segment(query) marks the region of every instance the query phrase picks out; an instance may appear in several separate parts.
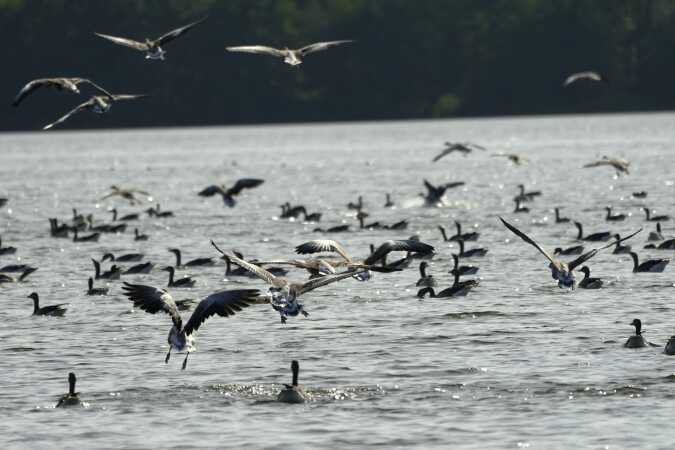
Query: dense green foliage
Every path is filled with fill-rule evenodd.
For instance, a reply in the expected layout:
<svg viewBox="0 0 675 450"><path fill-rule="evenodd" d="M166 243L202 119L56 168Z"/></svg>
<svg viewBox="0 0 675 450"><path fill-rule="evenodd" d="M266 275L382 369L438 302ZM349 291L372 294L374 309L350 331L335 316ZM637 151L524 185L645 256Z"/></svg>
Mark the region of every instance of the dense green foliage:
<svg viewBox="0 0 675 450"><path fill-rule="evenodd" d="M6 105L26 81L36 77L64 75L90 77L116 93L150 93L153 97L142 104L116 105L113 116L99 120L89 115L73 118L65 127L205 125L238 123L407 118L593 111L668 109L675 105L675 98L670 82L675 71L675 2L669 0L207 0L0 0L0 35L3 41L1 78ZM81 100L70 95L46 92L31 97L17 111L8 106L0 129L34 129L57 118ZM225 45L263 44L297 47L317 40L356 39L357 43L309 56L303 65L293 68L272 57L224 53ZM209 20L167 47L167 61L145 61L141 53L115 45L94 36L93 31L134 38L153 37L208 14ZM609 75L610 85L583 83L563 90L560 83L570 72L596 69Z"/></svg>

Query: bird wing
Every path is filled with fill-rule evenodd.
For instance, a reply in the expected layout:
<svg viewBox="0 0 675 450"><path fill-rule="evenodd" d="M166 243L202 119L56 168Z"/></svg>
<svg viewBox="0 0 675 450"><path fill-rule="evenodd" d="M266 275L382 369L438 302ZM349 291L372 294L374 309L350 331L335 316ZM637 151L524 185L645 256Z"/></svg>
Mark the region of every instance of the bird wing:
<svg viewBox="0 0 675 450"><path fill-rule="evenodd" d="M286 57L283 51L272 47L257 45L254 46L232 46L226 47L226 50L230 52L238 52L269 55L279 57Z"/></svg>
<svg viewBox="0 0 675 450"><path fill-rule="evenodd" d="M300 295L318 288L353 276L359 273L359 271L350 270L342 272L332 275L328 275L313 279L301 284L300 288L297 291L297 295Z"/></svg>
<svg viewBox="0 0 675 450"><path fill-rule="evenodd" d="M63 122L73 115L85 109L86 109L94 104L95 100L93 98L79 105L75 108L70 111L66 114L55 121L43 127L43 130L47 130Z"/></svg>
<svg viewBox="0 0 675 450"><path fill-rule="evenodd" d="M599 73L592 71L581 72L575 73L567 77L564 82L562 86L567 86L581 79L588 79L594 81L603 81L603 77Z"/></svg>
<svg viewBox="0 0 675 450"><path fill-rule="evenodd" d="M348 43L355 42L352 40L338 40L336 41L320 42L311 44L301 48L297 50L301 55L305 55L316 52L325 50L332 47Z"/></svg>
<svg viewBox="0 0 675 450"><path fill-rule="evenodd" d="M202 323L212 316L217 314L222 317L228 317L233 315L254 303L255 299L260 295L260 291L256 289L243 289L239 290L227 290L214 293L201 300L193 312L184 328L185 335L189 335L198 330Z"/></svg>
<svg viewBox="0 0 675 450"><path fill-rule="evenodd" d="M201 196L210 197L216 194L224 194L224 191L222 187L217 185L210 185L199 192L198 195Z"/></svg>
<svg viewBox="0 0 675 450"><path fill-rule="evenodd" d="M568 263L569 271L574 270L574 268L582 264L597 254L601 250L611 247L615 245L631 238L641 232L643 228L641 228L633 233L621 239L615 240L610 243L598 248L593 249L581 255L576 259Z"/></svg>
<svg viewBox="0 0 675 450"><path fill-rule="evenodd" d="M437 192L438 189L425 179L423 181L426 188L429 192L429 193L433 193Z"/></svg>
<svg viewBox="0 0 675 450"><path fill-rule="evenodd" d="M264 180L260 179L248 178L238 179L234 186L227 190L227 194L232 195L236 195L240 193L244 189L257 187L264 183Z"/></svg>
<svg viewBox="0 0 675 450"><path fill-rule="evenodd" d="M465 185L465 182L461 182L461 181L459 182L452 182L444 184L443 187L445 189L453 188Z"/></svg>
<svg viewBox="0 0 675 450"><path fill-rule="evenodd" d="M14 99L12 105L16 107L23 101L23 99L41 87L47 85L51 84L55 81L52 79L37 79L29 82L21 89Z"/></svg>
<svg viewBox="0 0 675 450"><path fill-rule="evenodd" d="M608 165L613 166L612 162L609 160L601 160L590 163L584 165L583 168L587 168L594 167L604 166Z"/></svg>
<svg viewBox="0 0 675 450"><path fill-rule="evenodd" d="M232 262L254 274L269 284L275 287L283 287L285 284L283 280L278 278L268 271L257 265L248 262L240 258L233 254L229 254L224 252L211 240L212 245L224 256L225 256Z"/></svg>
<svg viewBox="0 0 675 450"><path fill-rule="evenodd" d="M114 95L112 96L112 100L117 101L122 101L140 99L149 97L149 95L145 94L132 95L128 94L122 94L118 95Z"/></svg>
<svg viewBox="0 0 675 450"><path fill-rule="evenodd" d="M502 218L500 216L500 219L505 226L524 241L532 245L544 255L554 266L560 270L562 264L557 260L549 253L539 244L528 236L519 230L514 226L510 224Z"/></svg>
<svg viewBox="0 0 675 450"><path fill-rule="evenodd" d="M351 262L352 258L348 254L344 247L335 240L323 239L325 240L314 240L298 245L295 249L296 253L301 254L310 254L322 252L332 252L337 253L344 258L347 262Z"/></svg>
<svg viewBox="0 0 675 450"><path fill-rule="evenodd" d="M428 244L415 240L389 240L380 245L373 253L364 260L364 264L369 265L374 264L383 258L384 256L393 251L402 251L426 254L434 252L434 247Z"/></svg>
<svg viewBox="0 0 675 450"><path fill-rule="evenodd" d="M89 85L93 87L98 91L103 94L109 99L114 99L112 94L97 84L92 81L88 79L82 78L71 78L70 81L74 83L76 86L83 83Z"/></svg>
<svg viewBox="0 0 675 450"><path fill-rule="evenodd" d="M179 28L173 30L166 33L160 37L155 41L157 45L162 45L166 44L171 41L186 33L191 29L197 25L205 21L209 17L205 17L201 19Z"/></svg>
<svg viewBox="0 0 675 450"><path fill-rule="evenodd" d="M127 297L133 302L135 306L149 313L154 314L160 311L164 312L170 315L174 324L177 328L181 328L182 321L176 304L173 298L166 290L144 285L132 284L124 282L122 289Z"/></svg>
<svg viewBox="0 0 675 450"><path fill-rule="evenodd" d="M147 44L130 39L118 37L113 36L99 33L93 33L96 35L119 45L127 46L136 50L143 51L147 51L149 48Z"/></svg>
<svg viewBox="0 0 675 450"><path fill-rule="evenodd" d="M443 151L433 158L432 162L436 162L447 155L453 152L454 150L454 148L447 148L443 150Z"/></svg>

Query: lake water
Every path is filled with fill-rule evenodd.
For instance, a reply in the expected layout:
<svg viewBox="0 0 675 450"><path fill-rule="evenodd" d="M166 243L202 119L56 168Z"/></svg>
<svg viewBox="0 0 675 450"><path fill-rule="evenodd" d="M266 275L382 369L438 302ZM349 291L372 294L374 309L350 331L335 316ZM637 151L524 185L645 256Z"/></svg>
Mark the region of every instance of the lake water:
<svg viewBox="0 0 675 450"><path fill-rule="evenodd" d="M653 225L644 221L643 204L663 214L674 213L675 114L654 114L221 128L12 134L0 135L0 196L11 200L0 212L2 244L18 247L16 256L0 256L2 266L18 261L40 267L23 283L2 285L0 391L2 448L266 448L419 448L664 449L673 447L672 413L675 407L675 361L659 348L623 349L634 318L641 318L649 340L662 346L675 330L673 266L661 274L633 274L630 257L605 251L590 262L594 275L606 280L603 290L559 290L543 257L500 225L497 215L504 215L547 247L576 245L576 229L570 224L554 224L552 207L584 223L588 232L611 230L624 234L643 226L646 230L630 242L642 257L671 256L672 252L641 250ZM91 261L106 252L141 252L158 267L175 261L166 248L181 247L185 259L216 255L209 239L252 258L293 258L295 245L326 235L311 232L317 225L277 218L285 200L324 213L320 227L351 223L353 232L332 235L357 257L368 256L368 244L417 235L437 248L430 270L442 285L450 285L451 254L458 246L441 241L437 225L451 226L456 219L482 236L468 247L488 247L488 256L461 261L480 266L480 286L464 298L416 298L417 262L401 273L377 274L367 283L349 279L303 296L309 319L291 318L285 326L269 306L253 306L231 318L212 317L198 332L197 349L182 372L180 353L164 364L170 318L134 310L114 280L108 297L86 297L86 278L93 273ZM50 238L47 217L70 218L72 207L103 222L112 220L106 209L116 205L121 214L138 212L157 202L176 217L156 220L144 215L135 225L151 237L148 242L134 242L132 234L104 235L97 244ZM221 265L178 272L197 276L195 289L170 289L175 298L202 298L215 290L247 286L267 289L260 280L226 277ZM195 194L209 184L232 183L238 177L261 177L266 183L239 196L236 208L225 208L218 197L204 199ZM274 402L281 384L290 382L290 360L300 360L300 379L313 399L302 406ZM362 194L370 220L391 223L408 218L407 231L361 230L346 204ZM424 208L420 199L424 177L433 183L464 180L466 186L448 191L444 208ZM119 199L100 200L112 184L148 190L154 201L133 207ZM87 408L55 409L54 404L67 389L67 372L74 371ZM631 175L617 178L610 168L581 169L582 165L604 155L620 156L631 160ZM454 154L431 164L445 140L478 142L490 150L465 156ZM33 317L29 292L39 292L43 304L70 303L65 318ZM530 205L531 214L511 214L517 184L521 183L544 194ZM165 287L167 272L122 277L127 281ZM604 222L604 206L632 215L623 223ZM529 159L521 168L491 153L516 152ZM385 192L391 192L397 207L384 209ZM633 199L632 191L649 191L646 200ZM664 236L675 236L672 224L664 223ZM307 274L294 270L288 277L303 281Z"/></svg>

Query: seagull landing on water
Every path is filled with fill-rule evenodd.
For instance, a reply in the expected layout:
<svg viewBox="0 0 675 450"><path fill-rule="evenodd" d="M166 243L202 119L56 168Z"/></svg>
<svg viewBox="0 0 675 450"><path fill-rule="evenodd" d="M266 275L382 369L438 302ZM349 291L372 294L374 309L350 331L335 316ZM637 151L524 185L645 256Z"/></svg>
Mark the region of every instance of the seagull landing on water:
<svg viewBox="0 0 675 450"><path fill-rule="evenodd" d="M600 160L590 163L584 165L583 168L599 167L604 166L610 166L614 168L616 172L617 177L624 173L628 176L630 174L629 169L630 164L627 160L616 158L611 158L607 156L603 156Z"/></svg>
<svg viewBox="0 0 675 450"><path fill-rule="evenodd" d="M111 192L100 199L103 200L115 196L119 196L129 201L131 205L136 204L141 202L136 198L135 194L138 194L150 197L149 193L145 191L136 189L124 189L119 187L115 185L110 186Z"/></svg>
<svg viewBox="0 0 675 450"><path fill-rule="evenodd" d="M54 122L43 127L43 130L48 130L57 125L65 121L73 115L81 111L88 110L97 114L103 114L109 112L113 102L139 99L149 97L148 95L125 95L94 96L89 100L81 104Z"/></svg>
<svg viewBox="0 0 675 450"><path fill-rule="evenodd" d="M222 198L225 205L229 207L233 207L236 205L236 201L234 197L241 193L245 189L251 189L259 186L264 183L264 180L251 178L243 178L238 180L232 187L228 188L224 186L214 185L208 186L198 193L199 196L210 197L219 194Z"/></svg>
<svg viewBox="0 0 675 450"><path fill-rule="evenodd" d="M217 314L222 317L229 317L254 303L260 292L256 289L227 290L214 293L201 300L195 309L187 323L183 327L183 322L178 310L178 306L170 294L166 290L144 285L136 285L125 282L123 287L124 293L137 307L149 313L154 314L161 311L167 313L171 317L173 324L168 336L168 342L170 347L165 359L165 363L169 362L171 350L187 352L181 368L186 369L188 355L195 350L194 343L194 334L202 324L210 317Z"/></svg>
<svg viewBox="0 0 675 450"><path fill-rule="evenodd" d="M36 79L29 82L19 91L12 104L14 107L18 107L20 104L26 97L42 87L50 87L59 91L67 91L80 95L79 84L87 84L93 87L102 94L108 97L113 97L110 93L90 80L83 78L44 78L42 79Z"/></svg>
<svg viewBox="0 0 675 450"><path fill-rule="evenodd" d="M206 20L206 17L202 19L171 31L154 40L146 38L145 42L141 42L126 38L119 37L98 33L94 33L98 36L108 40L116 44L125 46L146 53L145 59L164 60L165 51L160 46L167 44L182 35L188 32L192 28Z"/></svg>
<svg viewBox="0 0 675 450"><path fill-rule="evenodd" d="M230 46L225 49L230 52L237 52L268 55L283 58L284 62L292 66L296 66L302 63L302 58L311 53L327 50L332 47L354 42L353 40L339 40L335 41L321 42L311 44L298 49L288 49L290 48L279 49L267 46L258 45L250 46Z"/></svg>
<svg viewBox="0 0 675 450"><path fill-rule="evenodd" d="M501 222L511 231L523 240L533 246L549 260L549 266L553 279L557 280L559 288L570 288L574 289L576 281L573 273L574 269L593 257L601 250L614 246L619 243L631 238L643 230L641 229L621 239L613 241L609 244L589 251L583 254L573 261L566 263L555 258L538 243L518 229L500 217Z"/></svg>

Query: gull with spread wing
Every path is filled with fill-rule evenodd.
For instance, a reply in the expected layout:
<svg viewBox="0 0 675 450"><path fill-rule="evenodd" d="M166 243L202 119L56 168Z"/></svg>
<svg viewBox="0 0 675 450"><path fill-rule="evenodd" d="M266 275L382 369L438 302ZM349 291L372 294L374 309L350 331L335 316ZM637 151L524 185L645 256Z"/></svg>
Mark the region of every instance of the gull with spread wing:
<svg viewBox="0 0 675 450"><path fill-rule="evenodd" d="M79 84L89 84L102 94L110 98L113 95L95 83L88 79L82 78L69 78L61 77L59 78L48 78L36 79L29 82L19 91L12 104L14 107L18 107L20 104L26 97L42 87L50 87L59 91L68 91L80 95Z"/></svg>
<svg viewBox="0 0 675 450"><path fill-rule="evenodd" d="M229 207L233 207L236 205L236 201L234 197L241 193L245 189L249 189L257 187L264 183L264 180L251 178L243 178L238 180L232 187L228 188L224 186L214 185L208 186L198 193L199 196L210 197L216 194L221 194L224 204Z"/></svg>
<svg viewBox="0 0 675 450"><path fill-rule="evenodd" d="M297 302L297 298L306 293L321 287L353 276L358 272L354 270L350 270L309 280L305 282L292 282L283 277L275 276L264 268L246 261L231 253L227 253L223 251L212 241L211 242L214 248L233 263L249 271L270 285L268 296L265 301L271 304L274 309L279 312L282 324L286 322L288 316L296 316L302 313L305 317L309 315L304 309L304 305Z"/></svg>
<svg viewBox="0 0 675 450"><path fill-rule="evenodd" d="M97 114L104 114L108 112L114 102L139 99L148 97L148 95L125 95L99 96L94 96L87 101L79 105L57 120L43 127L43 130L48 130L57 125L65 121L73 115L82 111L87 110Z"/></svg>
<svg viewBox="0 0 675 450"><path fill-rule="evenodd" d="M230 52L238 52L268 55L283 58L284 62L292 66L296 66L302 63L302 58L311 53L327 50L332 47L354 42L353 40L338 40L333 41L314 43L298 49L288 49L290 48L279 49L267 46L258 45L248 46L229 46L225 49Z"/></svg>
<svg viewBox="0 0 675 450"><path fill-rule="evenodd" d="M188 355L195 350L194 343L195 339L194 334L207 319L216 314L222 317L228 317L255 303L260 294L260 290L254 289L227 290L214 293L201 300L184 326L176 302L168 291L150 286L126 283L122 288L125 294L134 304L134 306L152 314L159 312L167 313L171 318L173 324L168 336L169 350L165 359L165 364L169 361L172 349L178 351L186 351L186 355L181 368L186 369Z"/></svg>
<svg viewBox="0 0 675 450"><path fill-rule="evenodd" d="M532 245L550 261L549 267L551 270L553 279L558 280L558 286L562 288L566 287L574 289L575 283L574 269L596 255L599 251L616 245L616 244L631 238L640 232L642 228L635 232L621 239L613 241L610 244L588 251L569 263L556 259L538 243L509 223L500 217L500 219L505 226L524 241Z"/></svg>
<svg viewBox="0 0 675 450"><path fill-rule="evenodd" d="M98 33L94 33L98 36L108 40L116 44L128 47L146 53L145 59L155 59L164 60L165 51L160 46L167 44L180 36L185 34L194 27L207 19L206 17L202 19L171 31L154 40L146 38L145 42L141 42L126 38L119 37Z"/></svg>

